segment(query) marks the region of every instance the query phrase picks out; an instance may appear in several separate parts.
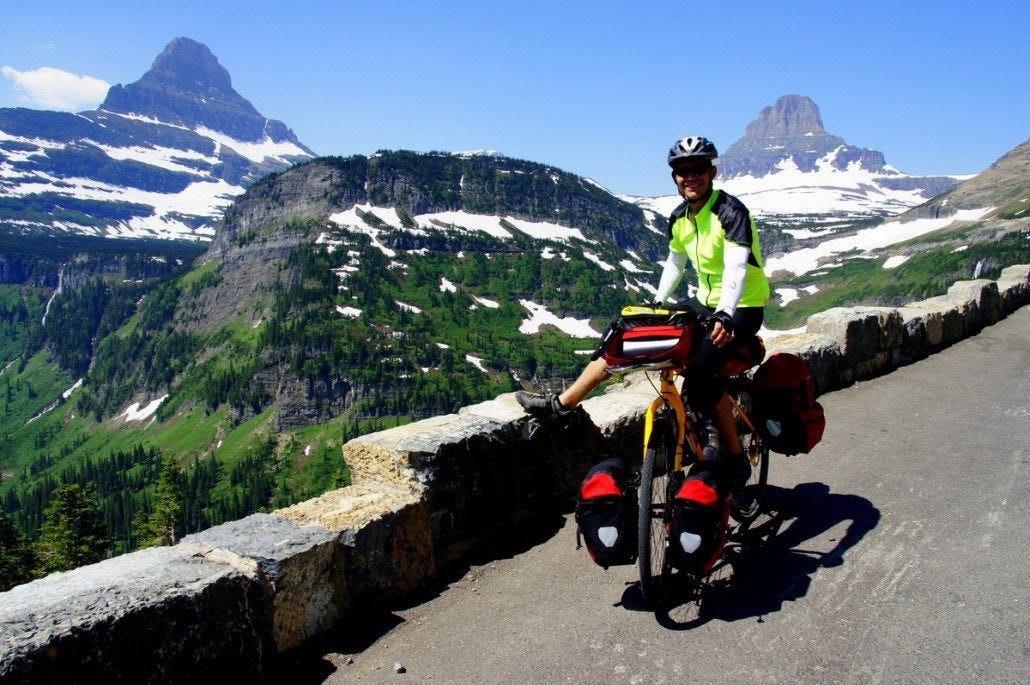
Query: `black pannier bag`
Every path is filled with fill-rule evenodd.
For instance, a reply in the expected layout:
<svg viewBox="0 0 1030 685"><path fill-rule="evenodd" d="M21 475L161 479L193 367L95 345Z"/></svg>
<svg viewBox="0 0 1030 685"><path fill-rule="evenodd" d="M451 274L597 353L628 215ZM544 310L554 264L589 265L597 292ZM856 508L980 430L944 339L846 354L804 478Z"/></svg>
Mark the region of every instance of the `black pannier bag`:
<svg viewBox="0 0 1030 685"><path fill-rule="evenodd" d="M632 564L636 561L637 545L637 502L636 489L630 484L630 474L620 459L614 458L599 463L590 469L580 487L575 517L578 526L577 541L583 540L593 561L605 569L611 566Z"/></svg>
<svg viewBox="0 0 1030 685"><path fill-rule="evenodd" d="M825 427L825 417L823 408L815 399L815 386L811 371L801 358L794 354L781 353L773 355L758 368L754 375L755 388L754 397L755 413L758 418L758 426L770 450L787 455L807 453L821 440Z"/></svg>
<svg viewBox="0 0 1030 685"><path fill-rule="evenodd" d="M726 542L729 499L719 495L717 486L720 465L715 462L701 461L695 463L682 483L673 485L674 496L670 503L672 508L672 517L668 551L669 562L679 570L698 575L707 574L719 559Z"/></svg>

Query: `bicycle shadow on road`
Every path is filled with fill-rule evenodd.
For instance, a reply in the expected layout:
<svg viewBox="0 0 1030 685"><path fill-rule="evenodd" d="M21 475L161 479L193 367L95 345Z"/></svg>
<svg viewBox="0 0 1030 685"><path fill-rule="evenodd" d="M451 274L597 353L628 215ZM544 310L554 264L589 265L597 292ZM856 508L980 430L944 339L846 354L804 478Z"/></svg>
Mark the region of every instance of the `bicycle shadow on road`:
<svg viewBox="0 0 1030 685"><path fill-rule="evenodd" d="M844 555L879 523L880 513L869 500L856 495L832 493L825 483L812 482L800 484L791 489L769 486L762 514L747 528L732 532L720 565L708 578L699 603L694 603L693 610L680 611L689 602L684 596L678 603L674 595L671 608L656 613L659 623L668 629L681 630L693 628L711 620L734 621L755 617L760 620L767 614L779 611L785 601L795 601L806 596L815 574L822 568L839 566L844 563ZM848 523L842 534L816 540L844 523ZM823 550L806 548L806 543L817 543ZM639 585L626 590L639 593ZM836 543L826 551L827 543Z"/></svg>

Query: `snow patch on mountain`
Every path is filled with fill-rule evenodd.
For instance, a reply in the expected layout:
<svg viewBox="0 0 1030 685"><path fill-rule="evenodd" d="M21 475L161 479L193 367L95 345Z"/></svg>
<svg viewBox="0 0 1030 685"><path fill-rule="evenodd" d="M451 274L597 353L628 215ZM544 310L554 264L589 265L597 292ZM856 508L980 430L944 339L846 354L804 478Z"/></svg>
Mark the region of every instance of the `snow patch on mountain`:
<svg viewBox="0 0 1030 685"><path fill-rule="evenodd" d="M448 211L423 214L412 217L419 228L405 227L395 208L376 207L369 204L358 204L347 210L329 216L328 220L350 230L368 235L374 245L390 258L394 257L397 253L383 244L381 238L388 230L401 231L424 236L428 230L447 231L482 232L499 239L508 240L515 237L508 227L513 228L530 237L539 240L552 240L568 244L573 240L591 244L579 228L573 228L548 222L537 222L507 217L474 214L463 211ZM380 226L374 225L365 218L370 214L379 219Z"/></svg>
<svg viewBox="0 0 1030 685"><path fill-rule="evenodd" d="M483 359L474 356L470 354L465 354L465 360L472 365L484 373L488 373L488 371L483 365Z"/></svg>
<svg viewBox="0 0 1030 685"><path fill-rule="evenodd" d="M120 414L115 419L124 419L124 421L142 421L152 416L167 397L169 395L165 395L152 401L142 408L138 401L130 405Z"/></svg>
<svg viewBox="0 0 1030 685"><path fill-rule="evenodd" d="M905 190L893 189L881 184L884 174L867 170L857 162L850 162L843 171L832 165L839 148L816 161L816 170L808 172L800 170L792 158L786 158L779 163L777 171L763 176L739 175L732 178L716 178L715 185L740 199L758 219L780 224L801 223L809 224L814 220L837 224L843 220L895 215L926 201L920 189ZM652 198L620 196L624 199L665 218L683 201L678 194ZM899 173L891 178L916 178ZM794 237L816 237L818 232Z"/></svg>
<svg viewBox="0 0 1030 685"><path fill-rule="evenodd" d="M544 325L550 325L575 338L600 338L601 334L594 330L589 324L589 320L568 317L560 318L548 310L543 305L524 299L519 303L530 312L530 318L523 320L519 328L520 332L528 335L539 333L540 327Z"/></svg>
<svg viewBox="0 0 1030 685"><path fill-rule="evenodd" d="M895 255L890 257L884 262L883 267L885 269L890 269L895 268L906 262L911 257L907 255Z"/></svg>
<svg viewBox="0 0 1030 685"><path fill-rule="evenodd" d="M288 165L293 161L312 158L310 154L290 141L276 142L266 135L261 142L248 142L237 140L225 134L199 125L195 130L198 134L214 141L216 145L230 148L238 154L255 163L262 163L268 158Z"/></svg>
<svg viewBox="0 0 1030 685"><path fill-rule="evenodd" d="M821 266L830 266L819 262L829 257L853 250L870 251L908 240L944 227L956 221L974 221L989 213L993 208L962 210L950 217L919 219L903 223L896 221L888 222L872 228L859 231L853 235L827 240L814 247L800 249L782 256L766 259L765 272L770 275L779 270L786 270L798 275L814 271Z"/></svg>

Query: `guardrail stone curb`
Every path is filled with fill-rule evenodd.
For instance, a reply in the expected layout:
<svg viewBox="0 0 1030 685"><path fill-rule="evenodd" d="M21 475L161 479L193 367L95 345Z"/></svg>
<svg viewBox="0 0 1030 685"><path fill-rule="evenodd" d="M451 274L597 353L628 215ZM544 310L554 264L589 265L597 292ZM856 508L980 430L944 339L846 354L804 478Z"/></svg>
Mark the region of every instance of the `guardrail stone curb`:
<svg viewBox="0 0 1030 685"><path fill-rule="evenodd" d="M903 336L902 318L896 309L881 307L861 307L857 308L834 308L809 317L806 328L807 333L826 335L835 341L841 349L840 380L845 385L859 379L871 377L896 365L900 359Z"/></svg>
<svg viewBox="0 0 1030 685"><path fill-rule="evenodd" d="M266 594L265 610L273 627L273 635L277 649L281 651L297 645L332 626L341 616L346 603L346 575L343 571L342 549L338 534L316 524L299 525L286 517L268 514L253 514L242 519L222 524L184 538L180 545L194 548L205 554L212 550L221 550L251 561L257 565Z"/></svg>
<svg viewBox="0 0 1030 685"><path fill-rule="evenodd" d="M980 330L983 326L995 324L1001 317L1001 299L997 282L990 280L983 279L957 282L948 288L947 295L964 301L967 307L971 308L975 306L978 319L976 326L971 332Z"/></svg>
<svg viewBox="0 0 1030 685"><path fill-rule="evenodd" d="M1013 265L1003 269L997 282L1002 303L1002 315L1006 316L1030 301L1030 265Z"/></svg>
<svg viewBox="0 0 1030 685"><path fill-rule="evenodd" d="M149 548L33 581L0 594L0 681L9 682L53 683L118 681L156 683L222 677L257 677L275 648L269 621L261 610L263 591L258 579L232 566L209 560L187 546Z"/></svg>

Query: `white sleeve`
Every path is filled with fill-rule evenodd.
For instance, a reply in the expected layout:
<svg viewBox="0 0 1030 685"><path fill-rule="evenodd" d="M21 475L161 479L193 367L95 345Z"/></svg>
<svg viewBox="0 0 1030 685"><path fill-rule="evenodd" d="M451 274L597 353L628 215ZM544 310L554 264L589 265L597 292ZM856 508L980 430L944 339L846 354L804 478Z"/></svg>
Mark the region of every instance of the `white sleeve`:
<svg viewBox="0 0 1030 685"><path fill-rule="evenodd" d="M665 302L675 289L682 277L687 260L687 254L670 250L668 257L664 264L664 268L660 280L655 298L659 302Z"/></svg>
<svg viewBox="0 0 1030 685"><path fill-rule="evenodd" d="M716 310L725 312L732 316L734 314L743 292L746 274L746 269L750 251L749 247L740 245L727 241L724 245L723 273L720 299Z"/></svg>

